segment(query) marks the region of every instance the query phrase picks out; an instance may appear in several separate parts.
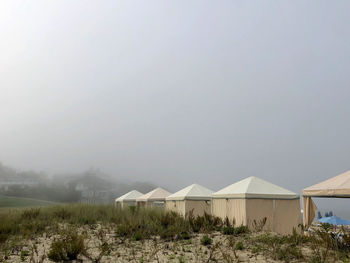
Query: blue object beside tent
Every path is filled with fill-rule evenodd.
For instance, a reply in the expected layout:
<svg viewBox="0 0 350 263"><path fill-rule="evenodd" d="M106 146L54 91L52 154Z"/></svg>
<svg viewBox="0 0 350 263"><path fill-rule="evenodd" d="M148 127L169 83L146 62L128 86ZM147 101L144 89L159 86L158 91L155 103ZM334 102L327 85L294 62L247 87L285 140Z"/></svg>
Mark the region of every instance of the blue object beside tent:
<svg viewBox="0 0 350 263"><path fill-rule="evenodd" d="M329 217L325 217L318 220L319 222L324 223L328 223L334 225L350 225L350 221L336 216L333 216Z"/></svg>

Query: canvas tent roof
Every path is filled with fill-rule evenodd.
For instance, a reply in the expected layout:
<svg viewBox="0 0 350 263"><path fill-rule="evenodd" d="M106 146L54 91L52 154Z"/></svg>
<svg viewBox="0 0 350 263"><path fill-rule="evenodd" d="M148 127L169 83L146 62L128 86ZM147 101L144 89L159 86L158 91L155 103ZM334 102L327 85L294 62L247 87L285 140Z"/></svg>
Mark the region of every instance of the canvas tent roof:
<svg viewBox="0 0 350 263"><path fill-rule="evenodd" d="M253 176L242 180L238 182L228 186L220 190L212 195L213 198L253 198L274 199L298 199L299 195L295 193L283 188L261 179Z"/></svg>
<svg viewBox="0 0 350 263"><path fill-rule="evenodd" d="M213 193L213 191L200 185L196 184L193 184L173 194L169 195L166 199L167 200L210 200Z"/></svg>
<svg viewBox="0 0 350 263"><path fill-rule="evenodd" d="M171 193L159 187L143 195L136 199L136 201L154 201L165 200L165 198L169 196Z"/></svg>
<svg viewBox="0 0 350 263"><path fill-rule="evenodd" d="M121 196L115 200L116 202L131 201L135 201L136 199L137 198L143 195L143 194L136 190L133 190Z"/></svg>
<svg viewBox="0 0 350 263"><path fill-rule="evenodd" d="M324 197L350 197L350 171L345 172L339 175L324 181L309 187L305 188L303 191L303 196Z"/></svg>

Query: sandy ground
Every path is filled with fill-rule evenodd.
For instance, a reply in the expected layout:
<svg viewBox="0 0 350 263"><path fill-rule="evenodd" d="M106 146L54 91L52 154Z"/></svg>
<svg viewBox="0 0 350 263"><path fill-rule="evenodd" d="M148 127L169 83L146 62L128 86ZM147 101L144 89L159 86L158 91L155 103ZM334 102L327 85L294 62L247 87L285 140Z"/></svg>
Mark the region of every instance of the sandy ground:
<svg viewBox="0 0 350 263"><path fill-rule="evenodd" d="M232 237L224 235L218 232L209 235L213 241L211 245L205 246L201 244L201 239L204 234L196 234L191 238L186 240L167 242L155 237L149 240L137 241L121 238L115 236L115 227L101 228L101 226L96 226L93 228L84 227L79 229L79 232L86 237L85 242L87 249L86 256L80 256L78 262L157 262L199 262L197 263L207 262L284 262L273 260L269 254L261 252L253 252L252 245L248 240L249 236ZM52 262L46 257L53 241L61 238L57 235L53 235L46 234L31 240L26 240L19 241L20 244L18 249L13 249L5 262ZM105 241L108 245L109 251L102 255L101 252L101 246ZM235 244L240 241L245 247L241 250L235 250ZM311 252L309 248L302 249L304 255L310 255ZM29 251L26 255L21 257L21 251ZM296 260L293 262L307 262L306 258L305 260Z"/></svg>

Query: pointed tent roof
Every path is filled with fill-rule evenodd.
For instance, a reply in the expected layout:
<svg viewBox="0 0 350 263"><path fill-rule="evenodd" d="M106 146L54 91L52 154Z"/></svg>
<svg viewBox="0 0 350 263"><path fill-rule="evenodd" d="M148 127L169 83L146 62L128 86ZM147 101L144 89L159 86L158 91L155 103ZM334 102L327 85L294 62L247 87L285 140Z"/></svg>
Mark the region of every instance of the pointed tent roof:
<svg viewBox="0 0 350 263"><path fill-rule="evenodd" d="M121 196L115 200L116 202L131 201L136 201L136 197L137 198L143 195L143 194L136 190L133 190Z"/></svg>
<svg viewBox="0 0 350 263"><path fill-rule="evenodd" d="M197 184L193 184L167 197L166 200L210 200L213 193L213 191L200 185Z"/></svg>
<svg viewBox="0 0 350 263"><path fill-rule="evenodd" d="M326 197L350 197L350 170L346 172L314 185L306 188L303 191L303 196Z"/></svg>
<svg viewBox="0 0 350 263"><path fill-rule="evenodd" d="M171 193L159 187L143 195L136 199L136 201L165 201L165 198L171 194Z"/></svg>
<svg viewBox="0 0 350 263"><path fill-rule="evenodd" d="M256 177L252 176L224 188L220 190L212 195L213 198L253 198L274 199L298 199L299 195L295 193L283 188L261 179Z"/></svg>

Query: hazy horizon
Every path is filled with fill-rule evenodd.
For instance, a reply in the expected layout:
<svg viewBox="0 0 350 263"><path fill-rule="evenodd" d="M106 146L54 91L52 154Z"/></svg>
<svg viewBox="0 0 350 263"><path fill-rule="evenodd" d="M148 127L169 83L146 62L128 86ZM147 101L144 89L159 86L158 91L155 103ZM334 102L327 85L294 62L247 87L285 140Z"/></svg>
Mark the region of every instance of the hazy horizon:
<svg viewBox="0 0 350 263"><path fill-rule="evenodd" d="M113 176L138 181L145 181L179 189L195 182L216 190L249 176L257 176L298 193L304 188L339 174L350 169L349 103L350 33L348 12L350 5L349 1L289 1L285 2L267 1L146 1L42 1L1 1L0 6L0 71L2 75L0 79L0 162L17 169L43 171L50 174L79 172L90 167L96 167Z"/></svg>

